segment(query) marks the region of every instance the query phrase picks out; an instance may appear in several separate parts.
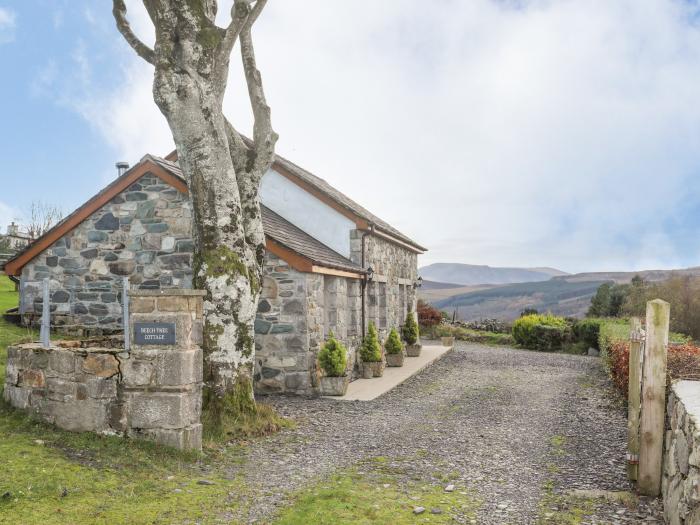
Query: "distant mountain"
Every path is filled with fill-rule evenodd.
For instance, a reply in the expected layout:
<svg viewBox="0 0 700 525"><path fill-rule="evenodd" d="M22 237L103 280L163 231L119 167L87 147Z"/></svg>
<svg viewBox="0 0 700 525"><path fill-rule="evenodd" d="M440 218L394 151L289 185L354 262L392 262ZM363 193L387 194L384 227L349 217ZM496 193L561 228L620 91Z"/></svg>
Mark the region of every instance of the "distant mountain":
<svg viewBox="0 0 700 525"><path fill-rule="evenodd" d="M598 287L605 282L627 283L637 274L648 281L662 281L678 275L700 276L700 267L673 270L650 270L631 272L596 272L556 275L546 280L496 285L467 286L454 284L452 289L447 283L431 283L427 289L419 288L419 297L450 313L456 310L458 319L471 320L486 318L516 319L524 308L534 308L541 312L551 312L558 315L577 317L584 316ZM421 274L425 280L426 274L421 269ZM551 269L538 269L551 271L558 272Z"/></svg>
<svg viewBox="0 0 700 525"><path fill-rule="evenodd" d="M551 268L502 268L483 265L474 265L455 263L435 263L419 269L419 274L426 280L442 283L454 283L462 285L504 284L546 281L555 276L569 275L559 270Z"/></svg>
<svg viewBox="0 0 700 525"><path fill-rule="evenodd" d="M606 281L576 281L572 282L562 279L551 279L547 281L510 284L493 287L486 289L461 293L456 288L457 294L435 301L434 304L437 308L451 312L456 310L458 318L466 321L487 318L495 318L509 320L516 319L525 308L534 308L541 312L549 312L559 315L577 317L583 316L589 307L591 299L598 287ZM444 298L448 290L441 290Z"/></svg>

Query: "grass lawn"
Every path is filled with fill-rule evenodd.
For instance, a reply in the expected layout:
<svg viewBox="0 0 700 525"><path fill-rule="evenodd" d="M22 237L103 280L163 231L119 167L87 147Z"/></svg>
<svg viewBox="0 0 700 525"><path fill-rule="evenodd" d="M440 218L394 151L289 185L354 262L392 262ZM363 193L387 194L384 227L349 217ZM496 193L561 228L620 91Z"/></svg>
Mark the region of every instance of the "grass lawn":
<svg viewBox="0 0 700 525"><path fill-rule="evenodd" d="M281 525L335 525L340 524L379 525L406 525L418 523L441 524L455 523L456 514L473 520L480 504L469 491L459 488L452 492L444 492L445 487L408 481L376 461L373 466L366 462L356 468L347 470L344 474L330 478L297 494L293 504L279 515L275 523ZM424 512L418 515L413 514L416 507L424 507ZM440 513L432 513L433 508Z"/></svg>

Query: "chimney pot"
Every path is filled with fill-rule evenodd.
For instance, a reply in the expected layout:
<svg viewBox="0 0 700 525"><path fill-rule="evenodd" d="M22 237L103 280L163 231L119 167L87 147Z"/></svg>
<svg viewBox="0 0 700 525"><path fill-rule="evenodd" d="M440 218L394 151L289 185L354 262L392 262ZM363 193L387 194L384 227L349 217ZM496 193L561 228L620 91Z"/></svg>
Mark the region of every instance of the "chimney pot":
<svg viewBox="0 0 700 525"><path fill-rule="evenodd" d="M127 162L121 161L115 164L118 174L119 177L123 175L129 168L129 164Z"/></svg>

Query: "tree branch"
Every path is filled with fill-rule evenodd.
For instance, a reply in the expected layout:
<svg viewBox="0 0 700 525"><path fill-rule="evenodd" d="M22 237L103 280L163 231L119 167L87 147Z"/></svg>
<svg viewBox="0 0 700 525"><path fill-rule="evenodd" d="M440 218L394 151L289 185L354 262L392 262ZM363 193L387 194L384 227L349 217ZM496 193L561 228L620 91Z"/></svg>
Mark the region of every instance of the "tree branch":
<svg viewBox="0 0 700 525"><path fill-rule="evenodd" d="M248 177L249 166L247 160L249 155L252 153L239 133L226 118L224 118L225 122L227 139L229 144L229 148L231 152L231 156L236 174L237 179Z"/></svg>
<svg viewBox="0 0 700 525"><path fill-rule="evenodd" d="M242 29L239 38L241 45L241 56L252 109L254 117L253 148L255 153L252 172L257 178L261 178L274 159L274 150L278 136L271 127L271 110L267 103L262 84L262 80L260 72L257 68L251 32L252 27L268 0L257 0Z"/></svg>
<svg viewBox="0 0 700 525"><path fill-rule="evenodd" d="M154 51L142 42L134 33L131 28L126 16L127 12L126 6L124 0L113 0L113 15L115 19L118 30L123 36L127 42L139 56L151 64L155 65L155 55Z"/></svg>
<svg viewBox="0 0 700 525"><path fill-rule="evenodd" d="M235 1L231 8L231 21L224 33L224 36L220 45L220 57L228 58L239 35L246 22L251 11L247 2Z"/></svg>

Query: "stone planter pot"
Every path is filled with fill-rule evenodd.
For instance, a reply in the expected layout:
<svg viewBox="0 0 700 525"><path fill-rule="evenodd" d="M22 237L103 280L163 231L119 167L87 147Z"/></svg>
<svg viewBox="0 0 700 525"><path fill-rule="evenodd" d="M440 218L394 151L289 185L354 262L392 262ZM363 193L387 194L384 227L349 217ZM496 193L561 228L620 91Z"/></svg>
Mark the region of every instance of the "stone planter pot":
<svg viewBox="0 0 700 525"><path fill-rule="evenodd" d="M403 351L395 354L386 353L386 362L387 366L392 367L399 367L403 366L404 362L404 355Z"/></svg>
<svg viewBox="0 0 700 525"><path fill-rule="evenodd" d="M454 346L455 337L451 336L441 337L442 345L445 346Z"/></svg>
<svg viewBox="0 0 700 525"><path fill-rule="evenodd" d="M384 361L378 361L380 362L376 362L368 363L371 367L373 374L374 377L382 377L385 367L386 366Z"/></svg>
<svg viewBox="0 0 700 525"><path fill-rule="evenodd" d="M349 382L349 375L337 377L325 376L320 378L320 391L322 396L344 396L347 390Z"/></svg>
<svg viewBox="0 0 700 525"><path fill-rule="evenodd" d="M409 357L417 357L421 354L422 346L419 342L414 344L406 346L406 355Z"/></svg>
<svg viewBox="0 0 700 525"><path fill-rule="evenodd" d="M368 379L374 377L382 377L385 366L385 362L382 361L378 362L364 362L363 365L362 374L363 378Z"/></svg>

